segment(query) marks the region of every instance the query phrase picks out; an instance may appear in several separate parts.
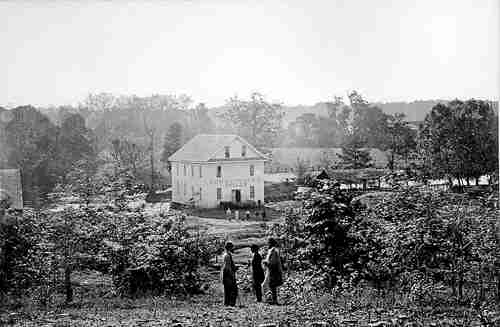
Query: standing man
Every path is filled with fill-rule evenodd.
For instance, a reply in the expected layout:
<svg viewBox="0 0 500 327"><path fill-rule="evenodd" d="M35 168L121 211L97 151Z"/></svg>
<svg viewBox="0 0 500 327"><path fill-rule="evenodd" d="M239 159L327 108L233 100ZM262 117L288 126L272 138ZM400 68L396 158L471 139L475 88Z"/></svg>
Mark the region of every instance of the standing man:
<svg viewBox="0 0 500 327"><path fill-rule="evenodd" d="M257 300L257 302L262 302L262 284L264 280L264 271L262 265L262 258L259 252L259 246L254 243L251 247L251 251L253 254L252 263L252 280L253 286Z"/></svg>
<svg viewBox="0 0 500 327"><path fill-rule="evenodd" d="M271 304L278 305L277 297L278 295L278 287L283 284L283 277L282 266L280 257L278 249L278 242L273 238L269 238L268 243L269 250L265 261L268 269L269 286L271 293Z"/></svg>
<svg viewBox="0 0 500 327"><path fill-rule="evenodd" d="M232 254L233 250L233 246L232 242L227 241L225 245L225 252L223 256L223 263L221 271L221 277L224 288L224 305L229 306L235 306L238 293L237 285L236 280L236 271L237 269L233 261Z"/></svg>

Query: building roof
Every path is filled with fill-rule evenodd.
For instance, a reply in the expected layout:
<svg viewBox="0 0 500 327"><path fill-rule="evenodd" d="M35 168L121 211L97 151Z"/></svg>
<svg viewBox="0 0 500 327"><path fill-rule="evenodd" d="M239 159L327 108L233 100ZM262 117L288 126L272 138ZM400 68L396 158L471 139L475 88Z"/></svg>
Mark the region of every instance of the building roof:
<svg viewBox="0 0 500 327"><path fill-rule="evenodd" d="M0 192L3 196L7 195L10 199L12 208L21 209L23 208L22 187L21 181L20 170L18 169L0 169Z"/></svg>
<svg viewBox="0 0 500 327"><path fill-rule="evenodd" d="M259 155L259 159L266 160L266 156L256 149L244 139L237 135L229 134L198 134L189 141L180 149L169 157L169 161L182 161L203 162L207 162L211 160L216 152L224 147L230 145L233 141L237 140L246 145L250 149Z"/></svg>

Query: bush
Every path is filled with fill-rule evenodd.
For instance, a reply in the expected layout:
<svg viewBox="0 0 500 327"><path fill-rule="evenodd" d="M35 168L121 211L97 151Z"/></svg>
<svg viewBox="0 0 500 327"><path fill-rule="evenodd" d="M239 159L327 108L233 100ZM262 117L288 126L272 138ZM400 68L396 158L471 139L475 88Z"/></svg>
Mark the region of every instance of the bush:
<svg viewBox="0 0 500 327"><path fill-rule="evenodd" d="M306 238L295 250L290 243L286 250L298 261L307 261L314 265L327 287L351 287L364 280L379 288L398 290L405 293L418 303L431 302L441 288L450 290L457 300L479 302L490 299L496 289L500 290L500 242L495 235L498 209L486 206L482 201L465 195L437 192L423 192L416 189L404 189L367 208L362 208L351 202L351 196L335 187L329 182L324 182L316 191L307 196L304 202L304 217L294 217L292 212L286 212L285 223L270 231L288 240ZM292 226L304 226L302 230Z"/></svg>
<svg viewBox="0 0 500 327"><path fill-rule="evenodd" d="M167 222L161 221L147 220L139 215L133 215L120 226L116 226L117 232L114 238L106 241L106 255L112 263L111 271L115 285L119 294L123 296L136 296L149 293L157 294L176 293L193 294L201 292L201 282L199 269L202 265L206 265L216 250L215 242L210 238L201 234L191 235L184 224L184 216L172 216Z"/></svg>
<svg viewBox="0 0 500 327"><path fill-rule="evenodd" d="M18 213L13 213L16 215L6 214L0 221L0 295L12 292L16 294L31 285L35 276L35 272L30 268L30 252L36 247L36 238L37 230L31 217L28 215L23 216Z"/></svg>

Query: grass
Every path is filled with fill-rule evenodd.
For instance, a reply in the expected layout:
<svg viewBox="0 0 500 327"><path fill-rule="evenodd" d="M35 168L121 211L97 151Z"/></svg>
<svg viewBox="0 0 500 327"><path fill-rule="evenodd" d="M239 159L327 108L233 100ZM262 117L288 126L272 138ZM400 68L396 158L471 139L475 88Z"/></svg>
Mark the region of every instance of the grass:
<svg viewBox="0 0 500 327"><path fill-rule="evenodd" d="M295 291L284 286L280 291L280 301L285 305L273 306L256 302L245 281L249 277L241 270L239 281L239 299L235 308L222 307L223 291L219 282L212 276L212 280L205 294L189 297L164 296L160 297L148 296L136 299L126 299L115 297L110 287L95 291L80 297L81 287L76 287L75 302L68 306L57 304L45 309L34 306L24 306L16 311L0 310L0 325L15 326L187 326L248 326L255 327L265 323L275 323L280 326L306 326L313 322L325 322L332 326L496 326L500 321L500 312L498 306L475 308L445 304L439 305L414 305L403 296L392 296L369 287L360 288L348 293L316 293L310 290ZM98 281L93 274L89 274L89 283Z"/></svg>

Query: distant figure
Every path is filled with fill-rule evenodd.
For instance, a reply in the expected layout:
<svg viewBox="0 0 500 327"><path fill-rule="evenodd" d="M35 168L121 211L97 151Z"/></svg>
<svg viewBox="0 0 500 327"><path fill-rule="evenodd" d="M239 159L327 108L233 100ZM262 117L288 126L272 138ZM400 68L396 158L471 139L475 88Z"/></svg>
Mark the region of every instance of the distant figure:
<svg viewBox="0 0 500 327"><path fill-rule="evenodd" d="M235 210L235 220L239 220L239 210Z"/></svg>
<svg viewBox="0 0 500 327"><path fill-rule="evenodd" d="M233 261L232 256L233 246L232 242L227 242L225 245L225 252L223 256L223 264L221 270L221 277L224 288L224 305L229 306L235 306L238 293L237 285L236 280L236 267Z"/></svg>
<svg viewBox="0 0 500 327"><path fill-rule="evenodd" d="M228 207L226 211L226 216L229 221L232 219L232 215L231 217L232 214L231 209Z"/></svg>
<svg viewBox="0 0 500 327"><path fill-rule="evenodd" d="M247 210L245 214L245 217L247 221L250 220L250 212Z"/></svg>
<svg viewBox="0 0 500 327"><path fill-rule="evenodd" d="M278 249L277 250L278 242L273 238L269 238L268 244L269 248L268 253L266 259L264 263L266 267L266 275L263 283L263 287L266 291L269 290L271 294L271 299L270 304L277 305L278 287L283 284L283 275L281 261Z"/></svg>
<svg viewBox="0 0 500 327"><path fill-rule="evenodd" d="M256 220L259 220L259 212L257 211L256 210L255 215Z"/></svg>
<svg viewBox="0 0 500 327"><path fill-rule="evenodd" d="M266 213L265 208L262 212L262 220L266 220Z"/></svg>
<svg viewBox="0 0 500 327"><path fill-rule="evenodd" d="M251 262L252 268L252 282L256 297L258 302L262 302L262 284L264 280L264 271L262 265L262 258L260 254L258 245L254 244L251 247L251 252L253 253L252 264Z"/></svg>

